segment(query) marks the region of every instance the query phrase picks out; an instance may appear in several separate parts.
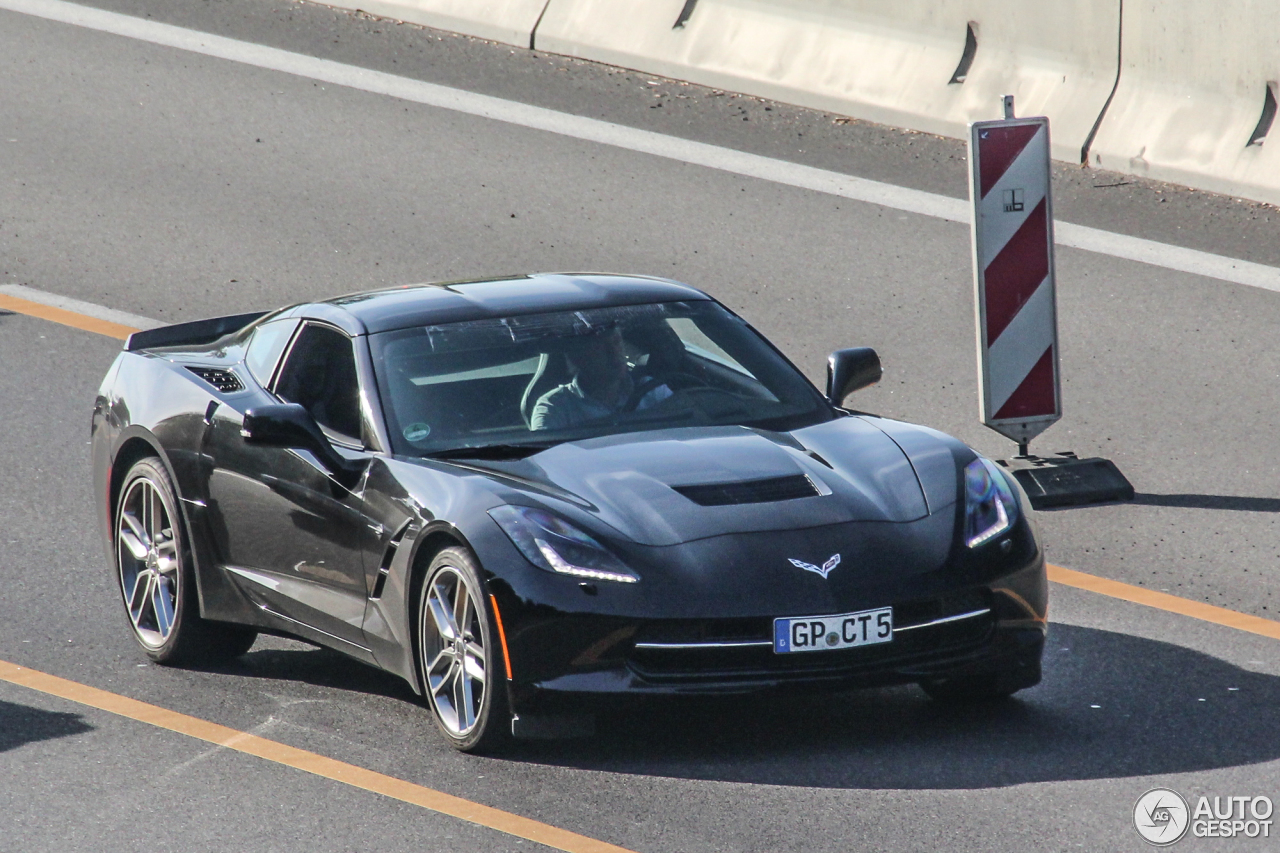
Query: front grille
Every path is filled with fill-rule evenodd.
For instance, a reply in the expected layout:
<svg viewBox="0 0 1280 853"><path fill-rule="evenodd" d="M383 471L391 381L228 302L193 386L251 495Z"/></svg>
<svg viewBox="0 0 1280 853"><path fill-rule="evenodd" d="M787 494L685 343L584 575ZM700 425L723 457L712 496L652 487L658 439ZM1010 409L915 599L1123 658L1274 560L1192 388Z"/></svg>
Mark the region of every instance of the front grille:
<svg viewBox="0 0 1280 853"><path fill-rule="evenodd" d="M198 367L188 366L187 369L223 393L233 393L243 390L244 386L240 379L232 372L225 369L206 367Z"/></svg>
<svg viewBox="0 0 1280 853"><path fill-rule="evenodd" d="M744 618L740 619L686 620L667 620L647 623L640 627L634 638L635 643L642 645L647 644L672 645L704 643L722 643L767 640L772 636L772 618Z"/></svg>
<svg viewBox="0 0 1280 853"><path fill-rule="evenodd" d="M672 488L694 502L704 506L718 506L775 502L815 496L820 493L808 477L802 474L738 482L678 486Z"/></svg>
<svg viewBox="0 0 1280 853"><path fill-rule="evenodd" d="M990 597L984 589L935 599L895 604L895 634L892 642L842 650L778 654L772 648L773 619L675 620L651 623L639 629L627 663L638 676L654 682L683 683L770 680L854 675L934 655L963 650L986 641L995 622L991 613L925 627L926 623L990 608Z"/></svg>

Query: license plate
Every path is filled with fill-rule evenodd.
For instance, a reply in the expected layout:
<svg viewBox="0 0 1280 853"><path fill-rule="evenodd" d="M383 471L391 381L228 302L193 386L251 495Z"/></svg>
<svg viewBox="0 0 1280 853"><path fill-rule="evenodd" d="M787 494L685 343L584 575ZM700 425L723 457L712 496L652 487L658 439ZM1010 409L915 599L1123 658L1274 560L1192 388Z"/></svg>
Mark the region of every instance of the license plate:
<svg viewBox="0 0 1280 853"><path fill-rule="evenodd" d="M893 624L892 607L838 615L780 618L774 620L774 651L779 654L843 649L889 642L893 639Z"/></svg>

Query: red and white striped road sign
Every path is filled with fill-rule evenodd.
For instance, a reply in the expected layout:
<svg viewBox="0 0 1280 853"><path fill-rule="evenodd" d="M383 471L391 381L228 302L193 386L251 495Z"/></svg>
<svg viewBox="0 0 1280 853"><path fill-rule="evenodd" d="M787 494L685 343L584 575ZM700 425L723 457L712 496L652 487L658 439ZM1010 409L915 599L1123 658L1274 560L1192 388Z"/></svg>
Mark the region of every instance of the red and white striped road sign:
<svg viewBox="0 0 1280 853"><path fill-rule="evenodd" d="M1061 418L1054 264L1053 218L1050 191L1048 118L1038 117L974 122L969 128L970 192L974 206L973 239L981 416L982 423L1022 445Z"/></svg>

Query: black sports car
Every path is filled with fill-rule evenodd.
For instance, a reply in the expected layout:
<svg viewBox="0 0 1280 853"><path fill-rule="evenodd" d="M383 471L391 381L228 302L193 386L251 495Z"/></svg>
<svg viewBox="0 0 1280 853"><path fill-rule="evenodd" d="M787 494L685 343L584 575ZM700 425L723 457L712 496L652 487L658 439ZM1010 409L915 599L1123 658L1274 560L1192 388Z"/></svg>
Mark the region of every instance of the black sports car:
<svg viewBox="0 0 1280 853"><path fill-rule="evenodd" d="M1039 682L1048 590L1043 558L1025 497L1012 477L962 443L933 430L844 409L845 396L880 379L880 362L872 349L844 349L830 356L826 397L746 322L697 289L661 279L598 275L531 275L506 279L372 291L279 310L182 324L133 334L105 378L92 416L94 473L101 525L134 635L151 660L178 663L243 654L260 632L297 636L397 674L425 696L443 734L459 749L489 748L509 734L545 734L601 697L622 694L688 694L917 682L934 697L999 697Z"/></svg>

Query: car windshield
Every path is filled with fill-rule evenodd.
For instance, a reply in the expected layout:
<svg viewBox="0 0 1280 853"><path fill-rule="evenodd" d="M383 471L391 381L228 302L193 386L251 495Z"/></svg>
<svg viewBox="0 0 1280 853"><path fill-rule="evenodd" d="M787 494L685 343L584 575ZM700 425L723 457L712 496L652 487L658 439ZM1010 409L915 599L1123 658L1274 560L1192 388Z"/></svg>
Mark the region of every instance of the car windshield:
<svg viewBox="0 0 1280 853"><path fill-rule="evenodd" d="M772 430L790 430L831 418L834 414L811 384L743 321L713 301L659 303L489 319L406 329L372 335L370 341L388 429L395 451L400 454L462 456L481 448L485 457L520 456L559 442L630 432L703 425L740 425Z"/></svg>

